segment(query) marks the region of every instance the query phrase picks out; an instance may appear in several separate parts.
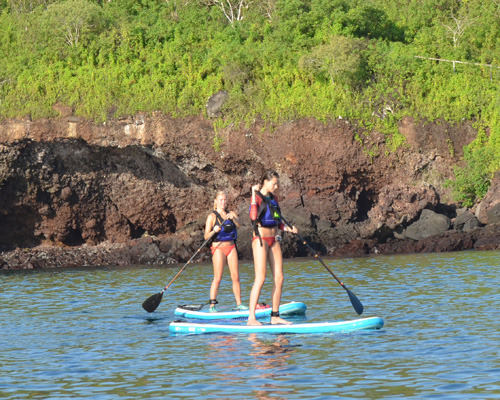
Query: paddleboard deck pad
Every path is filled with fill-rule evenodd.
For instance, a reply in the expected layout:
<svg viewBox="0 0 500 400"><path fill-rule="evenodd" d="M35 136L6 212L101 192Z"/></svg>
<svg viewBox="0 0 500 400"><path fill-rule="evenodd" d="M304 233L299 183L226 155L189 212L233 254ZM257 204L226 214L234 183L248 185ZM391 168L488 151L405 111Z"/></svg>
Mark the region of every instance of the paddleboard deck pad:
<svg viewBox="0 0 500 400"><path fill-rule="evenodd" d="M349 332L361 330L370 330L382 328L384 324L383 319L379 317L370 317L355 320L345 321L314 323L300 323L288 325L277 325L265 324L258 326L247 326L244 322L240 324L232 323L200 323L180 321L175 321L169 324L169 328L170 332L178 334L226 333L266 333L275 334L290 333L299 334L320 333L343 332Z"/></svg>
<svg viewBox="0 0 500 400"><path fill-rule="evenodd" d="M178 306L173 313L177 316L185 318L201 320L212 320L235 319L248 319L249 314L249 310L239 310L223 311L211 313L208 310L208 306L206 310L191 310L182 306ZM297 315L304 315L307 308L305 304L301 302L291 302L280 305L279 309L280 315L284 316ZM256 309L256 318L261 318L270 317L272 309L269 305Z"/></svg>

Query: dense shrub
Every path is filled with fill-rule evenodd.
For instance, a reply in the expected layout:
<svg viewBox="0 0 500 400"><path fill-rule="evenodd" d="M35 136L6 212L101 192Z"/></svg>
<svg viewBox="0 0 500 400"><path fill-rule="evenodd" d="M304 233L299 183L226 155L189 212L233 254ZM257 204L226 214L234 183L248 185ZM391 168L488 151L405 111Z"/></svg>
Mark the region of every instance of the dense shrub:
<svg viewBox="0 0 500 400"><path fill-rule="evenodd" d="M474 120L485 134L466 153L467 168L457 169L457 188L465 188L467 180L476 181L475 170L487 171L486 186L492 170L499 168L499 124L500 6L498 0L470 1L442 0L373 0L368 4L362 0L229 0L233 5L244 4L240 17L231 19L213 0L122 0L102 1L80 0L0 0L0 118L30 115L34 118L54 115L53 105L59 102L73 107L78 115L101 121L111 117L157 110L177 116L202 114L208 97L222 88L230 93L224 117L234 122L253 121L256 117L275 123L302 117L314 117L320 120L342 117L358 120L365 127L377 127L387 134L389 143L395 147L403 143L396 129L399 119L406 114L430 120L442 119L452 122ZM459 60L470 64L456 64L420 59L414 56ZM484 192L484 185L479 189L466 189L477 197ZM390 109L390 117L381 120L381 112ZM495 67L479 66L472 63L490 64Z"/></svg>

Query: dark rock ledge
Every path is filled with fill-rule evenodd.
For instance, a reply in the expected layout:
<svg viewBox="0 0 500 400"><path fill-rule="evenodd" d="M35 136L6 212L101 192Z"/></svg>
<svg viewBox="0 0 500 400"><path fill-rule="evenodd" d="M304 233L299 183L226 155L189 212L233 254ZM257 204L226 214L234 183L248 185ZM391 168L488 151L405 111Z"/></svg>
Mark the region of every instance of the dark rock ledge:
<svg viewBox="0 0 500 400"><path fill-rule="evenodd" d="M230 203L229 208L239 212L243 225L239 232L238 247L241 259L251 260L251 228L248 218L248 205L251 187L266 169L272 168L280 173L280 202L284 216L300 229L301 233L320 254L338 257L382 254L500 249L500 173L496 174L489 192L481 203L469 210L456 208L444 183L462 155L461 148L475 137L476 133L468 123L457 126L416 122L407 118L399 126L409 145L392 154L387 150L384 136L376 132L364 135L356 125L346 120L331 121L325 124L307 118L277 127L271 132L265 130L266 125L257 121L253 126L219 132L219 149L213 148L214 132L209 120L201 118L173 119L163 115L140 115L99 125L76 118L29 121L4 121L0 126L0 270L109 265L145 265L183 263L193 255L203 241L203 225L217 190L226 190ZM283 240L284 257L309 256L308 250L287 233ZM204 249L195 261L210 260L209 250Z"/></svg>

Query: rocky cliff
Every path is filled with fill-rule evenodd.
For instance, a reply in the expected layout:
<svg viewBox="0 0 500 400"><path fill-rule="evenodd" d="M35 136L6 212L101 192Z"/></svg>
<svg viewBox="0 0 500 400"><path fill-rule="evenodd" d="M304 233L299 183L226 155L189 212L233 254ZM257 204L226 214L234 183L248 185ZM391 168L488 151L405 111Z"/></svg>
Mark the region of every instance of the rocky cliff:
<svg viewBox="0 0 500 400"><path fill-rule="evenodd" d="M365 132L355 124L340 118L325 124L310 118L271 128L259 121L247 127L227 127L214 133L211 121L202 117L177 119L157 114L150 116L142 115L98 124L69 115L58 119L4 121L0 127L0 268L6 269L105 264L169 263L186 261L202 242L202 229L217 190L225 190L232 208L239 213L244 224L239 233L238 246L241 258L251 259L248 205L251 187L266 169L276 169L281 175L280 199L283 213L323 255L358 255L372 252L385 253L500 248L499 174L487 196L477 210L457 210L443 182L452 176L452 166L460 160L463 147L475 138L476 132L467 122L459 126L418 122L406 117L400 124L400 132L406 137L407 145L394 152L388 150L385 137L378 132ZM287 235L284 241L285 256L306 256L308 251ZM200 260L209 256L204 251Z"/></svg>

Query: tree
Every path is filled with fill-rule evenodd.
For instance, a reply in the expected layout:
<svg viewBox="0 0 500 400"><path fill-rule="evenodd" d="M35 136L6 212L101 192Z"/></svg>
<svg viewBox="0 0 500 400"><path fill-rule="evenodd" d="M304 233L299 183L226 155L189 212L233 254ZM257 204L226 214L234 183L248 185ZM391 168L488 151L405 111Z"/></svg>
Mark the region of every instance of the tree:
<svg viewBox="0 0 500 400"><path fill-rule="evenodd" d="M453 22L447 25L443 23L442 25L450 31L452 35L453 39L453 46L457 49L460 45L460 39L464 34L468 27L474 24L475 20L467 16L465 16L458 18L451 13L451 17Z"/></svg>
<svg viewBox="0 0 500 400"><path fill-rule="evenodd" d="M250 4L254 1L250 0L204 0L205 4L209 5L214 5L218 7L223 13L231 25L238 21L243 20L244 16L244 11L249 8Z"/></svg>
<svg viewBox="0 0 500 400"><path fill-rule="evenodd" d="M59 52L64 52L69 48L77 48L80 44L83 38L88 38L93 34L99 33L104 23L101 14L101 8L96 4L86 0L69 0L59 3L54 3L48 6L46 10L42 13L39 20L31 34L34 40L38 44L40 48L48 47Z"/></svg>
<svg viewBox="0 0 500 400"><path fill-rule="evenodd" d="M276 14L277 8L277 0L261 0L258 5L262 13L268 21L268 22L272 22L274 19Z"/></svg>
<svg viewBox="0 0 500 400"><path fill-rule="evenodd" d="M346 31L357 37L374 38L385 39L391 41L404 41L404 30L400 28L391 20L389 18L384 10L367 4L361 4L349 10L341 19Z"/></svg>
<svg viewBox="0 0 500 400"><path fill-rule="evenodd" d="M336 82L346 84L352 86L356 86L362 83L366 74L365 63L363 52L365 48L365 42L360 39L344 37L345 36L333 36L328 43L320 45L313 49L311 53L302 57L299 61L299 67L304 70L318 74L326 74L330 79L333 86Z"/></svg>
<svg viewBox="0 0 500 400"><path fill-rule="evenodd" d="M42 5L46 5L55 1L56 0L7 0L8 5L14 13L32 13L38 6Z"/></svg>

